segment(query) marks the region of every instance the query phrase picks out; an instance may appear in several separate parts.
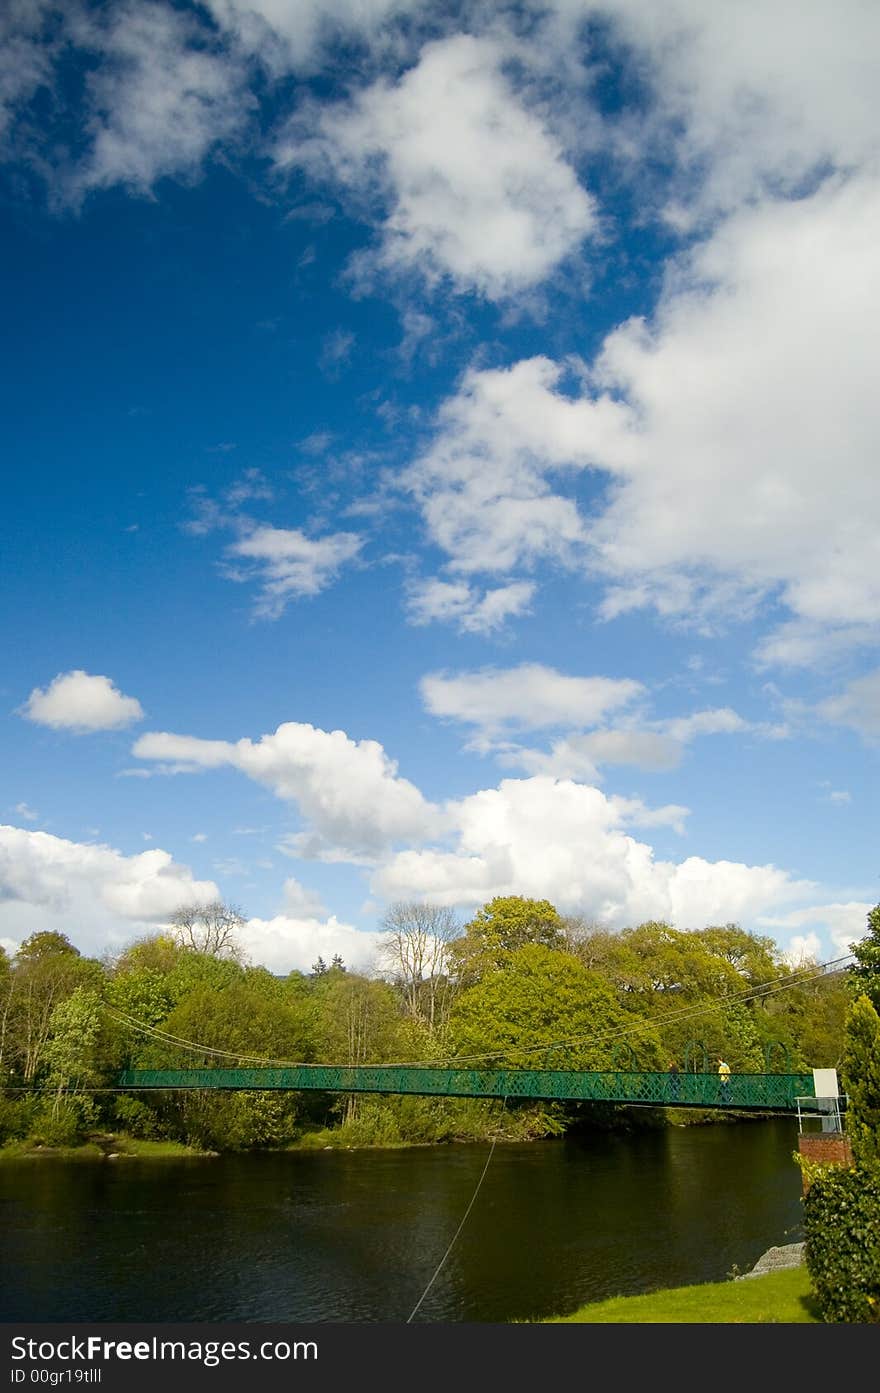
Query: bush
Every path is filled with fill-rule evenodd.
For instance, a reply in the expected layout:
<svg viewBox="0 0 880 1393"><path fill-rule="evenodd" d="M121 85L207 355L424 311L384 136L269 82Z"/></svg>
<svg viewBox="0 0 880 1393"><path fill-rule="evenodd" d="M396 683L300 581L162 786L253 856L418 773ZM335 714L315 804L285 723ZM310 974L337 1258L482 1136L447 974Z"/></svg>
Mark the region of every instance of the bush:
<svg viewBox="0 0 880 1393"><path fill-rule="evenodd" d="M38 1143L52 1147L62 1147L75 1146L83 1141L94 1121L95 1108L92 1100L81 1095L68 1095L56 1104L44 1103L33 1122L31 1136Z"/></svg>
<svg viewBox="0 0 880 1393"><path fill-rule="evenodd" d="M804 1200L804 1226L806 1263L823 1321L827 1323L880 1323L880 1166L864 1166L849 1168L828 1166L812 1173Z"/></svg>
<svg viewBox="0 0 880 1393"><path fill-rule="evenodd" d="M0 1096L0 1146L9 1141L25 1139L31 1130L37 1109L37 1100L30 1098L13 1099Z"/></svg>
<svg viewBox="0 0 880 1393"><path fill-rule="evenodd" d="M161 1136L162 1130L159 1120L153 1110L140 1099L122 1093L115 1101L114 1120L121 1129L132 1137L139 1139L156 1140Z"/></svg>

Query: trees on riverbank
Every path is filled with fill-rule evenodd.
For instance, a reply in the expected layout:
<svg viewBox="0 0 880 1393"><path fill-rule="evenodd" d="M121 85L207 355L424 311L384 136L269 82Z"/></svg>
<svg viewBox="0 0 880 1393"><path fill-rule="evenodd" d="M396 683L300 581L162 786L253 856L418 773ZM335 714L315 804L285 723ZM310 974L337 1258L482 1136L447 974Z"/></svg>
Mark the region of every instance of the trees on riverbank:
<svg viewBox="0 0 880 1393"><path fill-rule="evenodd" d="M848 996L845 974L818 977L808 964L793 972L771 941L730 924L686 932L653 921L616 933L562 918L549 902L511 896L493 899L464 926L431 906L393 905L386 918L386 949L373 974L351 972L340 961L280 977L242 959L226 917L219 938L198 938L199 906L177 915L177 931L142 939L113 960L86 959L63 935L47 931L28 938L11 961L0 953L0 1139L31 1136L49 1144L71 1143L91 1129L124 1130L145 1138L174 1140L221 1150L286 1145L335 1134L350 1144L432 1141L493 1134L525 1137L562 1131L580 1116L576 1107L528 1103L501 1106L477 1100L201 1093L141 1097L108 1091L122 1067L197 1067L265 1062L361 1064L480 1058L516 1067L664 1069L723 1054L736 1073L837 1064Z"/></svg>

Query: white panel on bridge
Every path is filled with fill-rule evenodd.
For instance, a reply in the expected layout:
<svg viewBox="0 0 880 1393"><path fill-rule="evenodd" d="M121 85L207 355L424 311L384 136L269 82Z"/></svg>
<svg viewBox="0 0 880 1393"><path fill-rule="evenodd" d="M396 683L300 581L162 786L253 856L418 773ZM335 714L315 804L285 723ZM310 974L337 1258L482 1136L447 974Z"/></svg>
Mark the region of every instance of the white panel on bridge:
<svg viewBox="0 0 880 1393"><path fill-rule="evenodd" d="M817 1099L823 1098L828 1099L832 1098L836 1099L839 1095L839 1089L837 1072L836 1068L814 1068L812 1072L814 1083L814 1094Z"/></svg>

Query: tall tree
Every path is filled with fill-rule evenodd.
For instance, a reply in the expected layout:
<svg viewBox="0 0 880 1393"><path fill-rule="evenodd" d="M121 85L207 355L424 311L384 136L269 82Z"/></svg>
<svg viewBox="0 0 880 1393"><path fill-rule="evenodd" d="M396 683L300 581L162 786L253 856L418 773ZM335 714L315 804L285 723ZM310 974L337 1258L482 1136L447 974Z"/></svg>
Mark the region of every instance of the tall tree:
<svg viewBox="0 0 880 1393"><path fill-rule="evenodd" d="M172 917L171 922L174 938L180 946L219 957L238 957L240 953L236 935L246 921L240 909L226 904L221 901L213 901L208 903L185 905L179 907Z"/></svg>
<svg viewBox="0 0 880 1393"><path fill-rule="evenodd" d="M10 1010L10 1033L15 1039L16 1064L25 1082L33 1082L42 1063L51 1031L52 1014L58 1004L70 996L78 986L98 986L103 982L104 972L100 963L84 958L63 934L53 931L43 931L31 935L20 947L13 961L14 988Z"/></svg>
<svg viewBox="0 0 880 1393"><path fill-rule="evenodd" d="M868 997L863 993L853 1003L847 1015L845 1031L845 1045L841 1071L847 1098L847 1132L850 1137L854 1161L858 1165L876 1165L880 1160L880 1017Z"/></svg>
<svg viewBox="0 0 880 1393"><path fill-rule="evenodd" d="M3 1065L8 1025L12 1003L14 987L14 977L9 958L5 950L0 945L0 1080L2 1080L6 1072Z"/></svg>
<svg viewBox="0 0 880 1393"><path fill-rule="evenodd" d="M399 901L390 906L382 921L383 936L379 951L381 961L389 971L403 998L407 1012L412 1019L423 1022L432 1031L445 1013L450 991L448 968L449 946L459 927L453 911L445 907L410 901Z"/></svg>
<svg viewBox="0 0 880 1393"><path fill-rule="evenodd" d="M63 1094L77 1094L98 1083L100 1078L98 1041L101 1031L101 1005L98 993L93 989L78 987L54 1008L50 1021L50 1035L45 1051L48 1086L56 1091L52 1110L57 1117Z"/></svg>
<svg viewBox="0 0 880 1393"><path fill-rule="evenodd" d="M640 1068L655 1069L666 1067L654 1027L624 1010L611 987L596 973L587 970L575 956L537 944L527 944L511 953L502 966L486 973L481 980L458 996L449 1024L458 1055L495 1055L494 1064L530 1068L602 1069L612 1067L617 1043L626 1040ZM552 1049L547 1057L541 1052Z"/></svg>
<svg viewBox="0 0 880 1393"><path fill-rule="evenodd" d="M503 967L518 949L531 943L551 949L566 950L565 922L551 902L518 896L500 896L494 898L476 913L473 919L464 926L464 934L450 944L450 964L461 986L471 985L488 972Z"/></svg>
<svg viewBox="0 0 880 1393"><path fill-rule="evenodd" d="M858 942L850 945L850 950L856 960L848 969L855 993L865 993L880 1012L880 903L867 914L867 934Z"/></svg>

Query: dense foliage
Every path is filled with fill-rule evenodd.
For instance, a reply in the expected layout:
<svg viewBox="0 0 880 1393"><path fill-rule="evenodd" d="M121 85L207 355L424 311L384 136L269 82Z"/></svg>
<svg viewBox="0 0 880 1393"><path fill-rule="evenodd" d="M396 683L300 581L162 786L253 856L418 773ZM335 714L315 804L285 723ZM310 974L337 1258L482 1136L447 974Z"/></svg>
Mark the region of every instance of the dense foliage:
<svg viewBox="0 0 880 1393"><path fill-rule="evenodd" d="M242 960L233 933L240 914L218 905L183 909L165 933L137 941L114 959L87 959L62 935L49 930L32 935L11 959L0 953L0 1142L24 1137L55 1146L101 1132L180 1141L217 1150L303 1145L425 1142L499 1134L524 1138L560 1132L585 1116L576 1106L470 1100L265 1093L123 1094L111 1087L123 1067L200 1067L266 1062L355 1064L480 1059L518 1067L666 1069L673 1060L682 1068L722 1054L737 1072L839 1065L848 995L844 974L820 977L807 965L793 974L772 942L730 923L688 933L654 921L615 934L566 919L549 902L509 896L494 899L462 926L448 913L418 904L398 903L388 913L380 973L370 976L347 970L340 958L280 977Z"/></svg>
<svg viewBox="0 0 880 1393"><path fill-rule="evenodd" d="M823 1321L830 1323L880 1323L880 1018L868 996L862 991L851 1004L845 1019L842 1082L847 1096L846 1129L852 1151L853 1166L803 1165L808 1188L804 1200L804 1226L807 1266ZM865 984L865 974L854 973L854 992Z"/></svg>
<svg viewBox="0 0 880 1393"><path fill-rule="evenodd" d="M880 1323L880 1168L823 1166L812 1178L804 1202L804 1229L806 1237L806 1264L823 1320L828 1323Z"/></svg>

